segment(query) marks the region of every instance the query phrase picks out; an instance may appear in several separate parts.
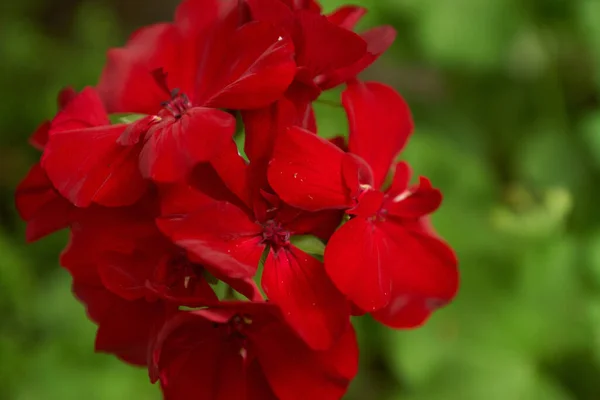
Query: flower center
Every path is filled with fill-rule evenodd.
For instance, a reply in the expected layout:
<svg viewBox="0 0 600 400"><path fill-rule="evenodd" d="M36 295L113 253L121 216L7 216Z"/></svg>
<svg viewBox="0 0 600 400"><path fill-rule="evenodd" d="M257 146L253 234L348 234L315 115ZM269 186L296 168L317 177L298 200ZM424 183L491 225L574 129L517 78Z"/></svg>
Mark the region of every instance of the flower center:
<svg viewBox="0 0 600 400"><path fill-rule="evenodd" d="M263 242L272 246L275 251L290 244L290 232L284 228L282 226L280 223L274 220L270 220L263 224Z"/></svg>
<svg viewBox="0 0 600 400"><path fill-rule="evenodd" d="M192 104L188 97L185 93L180 93L178 89L174 89L171 93L171 100L162 103L162 105L167 112L171 114L174 118L178 119L182 117L188 109L192 107Z"/></svg>

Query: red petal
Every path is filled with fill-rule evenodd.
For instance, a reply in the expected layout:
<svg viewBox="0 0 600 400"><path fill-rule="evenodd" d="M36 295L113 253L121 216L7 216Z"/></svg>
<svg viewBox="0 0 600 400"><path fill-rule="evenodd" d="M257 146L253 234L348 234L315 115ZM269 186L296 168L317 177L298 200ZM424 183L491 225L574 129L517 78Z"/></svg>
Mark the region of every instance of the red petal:
<svg viewBox="0 0 600 400"><path fill-rule="evenodd" d="M155 114L161 109L161 102L169 100L169 93L164 91L156 82L152 74L155 69L163 67L173 58L177 37L174 27L169 24L155 24L138 30L133 34L125 47L109 50L107 56L107 63L102 73L97 89L106 105L108 113L132 112L148 114Z"/></svg>
<svg viewBox="0 0 600 400"><path fill-rule="evenodd" d="M147 365L148 347L154 333L162 323L165 311L161 302L149 303L144 300L139 300L134 302L122 301L117 302L107 316L99 321L99 328L96 336L95 351L116 354L121 359L131 364L142 365Z"/></svg>
<svg viewBox="0 0 600 400"><path fill-rule="evenodd" d="M38 150L43 151L44 148L48 140L49 131L51 127L51 121L45 121L40 124L34 133L30 136L29 141L30 145Z"/></svg>
<svg viewBox="0 0 600 400"><path fill-rule="evenodd" d="M51 125L50 136L55 132L60 131L80 129L95 127L105 126L110 124L107 113L101 100L97 92L92 88L86 87L83 91L71 100L56 116L52 121Z"/></svg>
<svg viewBox="0 0 600 400"><path fill-rule="evenodd" d="M349 84L342 97L342 102L348 115L350 128L349 145L350 152L363 158L372 168L375 179L375 188L379 188L383 183L394 160L405 145L413 129L413 123L409 108L400 95L391 87L378 83L370 82L368 83L355 83Z"/></svg>
<svg viewBox="0 0 600 400"><path fill-rule="evenodd" d="M30 242L35 241L45 236L63 228L67 227L71 219L71 212L74 208L74 206L58 194L49 180L45 172L39 163L33 166L27 175L17 188L15 194L15 204L21 218L27 222L26 239Z"/></svg>
<svg viewBox="0 0 600 400"><path fill-rule="evenodd" d="M290 231L292 235L313 235L325 241L327 241L339 226L342 220L344 214L342 210L325 210L317 212L306 212L295 209L296 212L291 220L286 220L284 224L285 228ZM286 217L278 214L278 219L284 218Z"/></svg>
<svg viewBox="0 0 600 400"><path fill-rule="evenodd" d="M221 151L216 156L211 159L211 164L219 177L221 178L223 183L237 198L235 199L225 199L223 196L219 197L236 204L241 202L248 207L251 207L251 189L249 186L248 174L249 174L247 163L239 153L236 145L234 141L230 140Z"/></svg>
<svg viewBox="0 0 600 400"><path fill-rule="evenodd" d="M355 26L360 20L368 11L366 8L358 6L348 5L344 5L334 11L334 12L327 16L328 20L334 24L339 26L348 30L353 30Z"/></svg>
<svg viewBox="0 0 600 400"><path fill-rule="evenodd" d="M340 68L333 72L325 76L319 77L319 85L322 90L327 90L335 87L341 84L355 79L358 74L367 68L377 60L393 43L396 37L396 32L394 28L390 26L380 26L372 29L359 35L367 42L367 51L361 59L355 63L346 67Z"/></svg>
<svg viewBox="0 0 600 400"><path fill-rule="evenodd" d="M353 215L361 217L367 218L375 216L381 210L384 199L384 194L379 191L367 190L359 197L357 206L351 209L347 210L347 213Z"/></svg>
<svg viewBox="0 0 600 400"><path fill-rule="evenodd" d="M160 185L161 215L167 215L188 214L193 212L204 206L211 204L218 201L227 201L238 205L243 206L239 199L227 188L211 164L205 163L201 163L194 168L186 181L182 181L172 184L168 184ZM231 168L232 163L223 167Z"/></svg>
<svg viewBox="0 0 600 400"><path fill-rule="evenodd" d="M315 0L280 0L285 3L293 10L309 10L314 12L321 13L322 9L319 3Z"/></svg>
<svg viewBox="0 0 600 400"><path fill-rule="evenodd" d="M349 323L349 306L345 299L330 281L321 262L298 249L292 246L289 250L282 249L276 253L271 251L265 263L262 279L262 285L269 300L280 307L285 318L290 325L307 344L314 349L323 350L329 349L346 330Z"/></svg>
<svg viewBox="0 0 600 400"><path fill-rule="evenodd" d="M145 252L139 250L131 254L123 254L114 252L103 254L98 263L98 272L105 287L114 293L127 300L131 301L144 298L147 292L146 281L153 275L158 260L154 257L161 255L154 252Z"/></svg>
<svg viewBox="0 0 600 400"><path fill-rule="evenodd" d="M82 285L75 282L73 289L77 296L86 306L88 314L99 326L95 346L96 351L114 354L124 361L136 365L147 365L148 346L155 329L162 324L166 310L161 303L149 303L144 300L132 301L125 300L111 293L104 288Z"/></svg>
<svg viewBox="0 0 600 400"><path fill-rule="evenodd" d="M140 243L150 240L160 234L154 223L154 218L147 216L141 209L141 203L135 206L119 208L109 208L93 207L82 210L74 214L73 221L71 225L72 236L70 244L61 256L61 265L70 269L72 265L83 263L97 263L101 254L110 251L126 253L133 253Z"/></svg>
<svg viewBox="0 0 600 400"><path fill-rule="evenodd" d="M361 158L353 154L347 153L343 156L342 168L342 172L345 184L348 188L353 201L357 201L361 193L368 189L373 189L374 183L373 172L369 165Z"/></svg>
<svg viewBox="0 0 600 400"><path fill-rule="evenodd" d="M60 194L79 207L88 207L92 202L111 207L131 205L141 198L147 188L147 184L140 174L138 167L138 147L122 147L116 143L125 126L121 125L110 126L52 133L42 159L42 164L52 182Z"/></svg>
<svg viewBox="0 0 600 400"><path fill-rule="evenodd" d="M234 341L229 341L223 327L214 327L212 321L195 313L188 315L179 315L167 323L159 335L154 352L154 356L160 378L164 397L169 400L187 400L194 396L214 400L245 399L245 384L244 361Z"/></svg>
<svg viewBox="0 0 600 400"><path fill-rule="evenodd" d="M219 275L235 279L252 277L255 273L264 248L261 234L262 228L253 222L243 210L229 203L221 202L203 207L196 212L181 219L161 219L157 221L159 228L177 244L187 250L192 260L204 264L209 268L215 270Z"/></svg>
<svg viewBox="0 0 600 400"><path fill-rule="evenodd" d="M191 263L181 252L179 248L171 245L167 250L162 253L150 250L146 251L147 264L154 268L152 276L148 277L145 283L148 288L162 299L169 301L178 305L184 305L190 307L196 307L218 302L218 298L212 288L203 275L204 268L196 264ZM151 249L153 246L144 246L144 248Z"/></svg>
<svg viewBox="0 0 600 400"><path fill-rule="evenodd" d="M279 399L304 399L337 400L342 398L346 391L349 383L356 374L358 365L358 348L354 331L349 325L345 334L335 343L333 347L325 351L314 351L309 348L285 325L275 323L251 336L253 349L272 389Z"/></svg>
<svg viewBox="0 0 600 400"><path fill-rule="evenodd" d="M298 66L306 67L312 77L328 73L340 68L348 66L358 61L363 57L367 50L366 42L356 34L332 23L324 16L308 11L299 11L297 17L302 34L300 42L296 44L296 57Z"/></svg>
<svg viewBox="0 0 600 400"><path fill-rule="evenodd" d="M263 160L271 158L273 151L273 147L277 137L285 132L287 128L293 125L296 119L296 111L293 104L288 100L284 98L269 106L261 109L241 112L244 124L246 137L245 136L244 150L250 162L259 162Z"/></svg>
<svg viewBox="0 0 600 400"><path fill-rule="evenodd" d="M224 111L200 107L196 107L189 110L178 120L166 121L152 128L148 133L149 137L140 155L140 168L142 175L158 182L174 182L184 178L197 163L208 161L222 149L235 133L235 118Z"/></svg>
<svg viewBox="0 0 600 400"><path fill-rule="evenodd" d="M361 309L370 311L380 309L387 305L390 300L392 287L391 282L390 270L395 263L395 244L370 220L360 217L356 217L345 224L332 236L326 247L324 257L326 271L339 290Z"/></svg>
<svg viewBox="0 0 600 400"><path fill-rule="evenodd" d="M405 229L402 225L391 222L381 224L381 228L396 242L398 250L394 256L395 262L394 267L390 269L392 277L392 298L388 306L383 309L373 313L374 318L388 326L395 328L410 328L422 325L433 311L451 301L457 293L459 278L456 257L450 248L440 240L428 235Z"/></svg>
<svg viewBox="0 0 600 400"><path fill-rule="evenodd" d="M316 211L329 208L346 208L348 201L342 177L342 160L344 156L344 152L326 140L300 128L294 127L280 137L276 143L273 158L270 163L268 174L269 183L282 200L291 205L310 211Z"/></svg>
<svg viewBox="0 0 600 400"><path fill-rule="evenodd" d="M410 181L412 174L412 170L407 162L400 162L396 164L393 178L392 183L390 187L386 193L392 196L397 196L405 192L409 188Z"/></svg>
<svg viewBox="0 0 600 400"><path fill-rule="evenodd" d="M291 32L293 26L294 14L290 8L290 7L280 0L247 0L253 18L258 21L268 22L277 27L282 27Z"/></svg>
<svg viewBox="0 0 600 400"><path fill-rule="evenodd" d="M255 358L246 368L246 381L247 387L245 400L279 400L277 396L273 392L265 376L261 366Z"/></svg>
<svg viewBox="0 0 600 400"><path fill-rule="evenodd" d="M419 186L415 189L403 192L388 201L385 207L391 215L401 218L419 218L432 213L440 207L442 200L442 193L437 189L433 188L430 182L427 178L421 177Z"/></svg>
<svg viewBox="0 0 600 400"><path fill-rule="evenodd" d="M175 24L183 37L194 37L206 32L206 30L216 23L221 22L233 12L238 6L238 0L184 0L178 6L175 13Z"/></svg>
<svg viewBox="0 0 600 400"><path fill-rule="evenodd" d="M204 104L211 107L233 109L248 109L264 107L281 97L292 81L296 72L293 44L289 38L281 36L280 32L267 23L261 22L253 22L245 25L234 33L227 45L228 50L225 57L221 60L217 75L213 77L204 76L202 91L195 96L195 101L199 104Z"/></svg>

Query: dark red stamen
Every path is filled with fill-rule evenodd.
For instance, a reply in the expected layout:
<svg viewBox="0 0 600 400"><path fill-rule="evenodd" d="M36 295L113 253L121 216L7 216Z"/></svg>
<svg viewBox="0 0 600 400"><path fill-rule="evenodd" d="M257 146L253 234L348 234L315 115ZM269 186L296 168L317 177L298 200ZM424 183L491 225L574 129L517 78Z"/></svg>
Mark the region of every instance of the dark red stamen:
<svg viewBox="0 0 600 400"><path fill-rule="evenodd" d="M182 117L188 109L192 107L192 104L188 97L185 93L180 93L179 89L174 89L171 93L172 98L170 101L164 102L161 105L174 117L178 119Z"/></svg>
<svg viewBox="0 0 600 400"><path fill-rule="evenodd" d="M272 220L268 220L263 226L263 242L272 246L275 251L283 247L289 246L290 242L290 232L283 228L279 222Z"/></svg>

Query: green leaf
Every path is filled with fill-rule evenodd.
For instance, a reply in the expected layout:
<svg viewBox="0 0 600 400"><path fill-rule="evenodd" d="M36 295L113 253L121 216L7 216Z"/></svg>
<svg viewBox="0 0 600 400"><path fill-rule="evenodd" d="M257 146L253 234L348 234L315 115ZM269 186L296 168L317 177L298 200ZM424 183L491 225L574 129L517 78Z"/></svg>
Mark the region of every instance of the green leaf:
<svg viewBox="0 0 600 400"><path fill-rule="evenodd" d="M129 113L117 113L115 114L111 114L110 113L109 118L112 124L117 124L122 123L127 124L135 122L147 116L145 114Z"/></svg>
<svg viewBox="0 0 600 400"><path fill-rule="evenodd" d="M324 254L325 248L325 244L318 238L314 236L310 235L297 235L290 238L291 243L298 248L303 251L322 260Z"/></svg>

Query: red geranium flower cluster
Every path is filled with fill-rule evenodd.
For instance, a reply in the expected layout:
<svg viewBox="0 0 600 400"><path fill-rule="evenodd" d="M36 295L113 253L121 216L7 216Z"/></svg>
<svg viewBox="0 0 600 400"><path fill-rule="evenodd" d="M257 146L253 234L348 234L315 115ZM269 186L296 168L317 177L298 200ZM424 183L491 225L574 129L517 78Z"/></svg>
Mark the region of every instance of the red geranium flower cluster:
<svg viewBox="0 0 600 400"><path fill-rule="evenodd" d="M395 161L413 130L410 111L400 95L385 84L359 81L356 76L390 46L396 35L391 27L379 27L357 35L352 29L367 10L349 5L325 16L316 0L185 0L178 8L173 22L147 26L134 33L124 48L109 50L108 62L96 87L60 92L58 114L35 132L31 142L44 153L16 191L17 208L27 224L27 238L30 242L63 228L70 228L70 242L59 260L72 276L74 294L85 304L89 317L98 325L95 350L113 354L126 362L147 367L152 381L159 381L166 399L340 399L357 371L358 349L350 317L366 314L394 329L421 326L432 312L455 297L458 284L457 261L451 249L437 237L427 222L443 198L425 177L412 186L409 165ZM312 104L323 91L345 84L341 101L349 121L349 141L328 141L318 136ZM293 244L299 236L311 235L325 245L323 254L309 254ZM233 139L244 132L243 158ZM128 114L127 118L109 118L109 114Z"/></svg>

